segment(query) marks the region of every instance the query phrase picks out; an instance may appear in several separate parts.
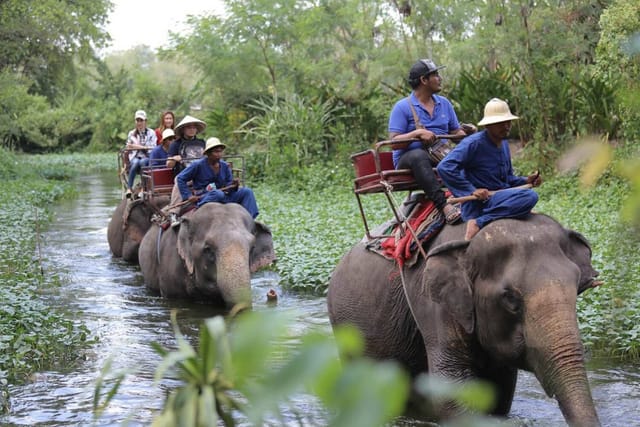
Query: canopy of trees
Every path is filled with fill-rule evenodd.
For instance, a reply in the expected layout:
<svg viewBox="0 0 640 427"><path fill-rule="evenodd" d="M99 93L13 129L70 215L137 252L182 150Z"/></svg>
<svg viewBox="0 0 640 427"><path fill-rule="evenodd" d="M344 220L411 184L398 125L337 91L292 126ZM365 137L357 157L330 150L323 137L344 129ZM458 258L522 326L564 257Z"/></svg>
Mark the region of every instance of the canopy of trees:
<svg viewBox="0 0 640 427"><path fill-rule="evenodd" d="M444 0L436 3L425 0L317 0L313 1L225 0L226 15L190 17L190 32L172 34L172 46L155 53L145 46L100 59L94 51L109 41L101 27L111 6L110 1L56 1L26 2L10 0L0 3L0 133L3 145L25 151L75 150L79 149L112 150L121 145L123 136L132 125L132 112L141 108L150 113L150 127L163 110L172 109L180 116L189 113L208 121L207 133L226 139L241 151L256 153L258 175L268 167L287 164L294 171L310 163L347 159L346 155L385 136L388 113L394 101L410 92L404 80L415 59L429 57L444 65L445 93L455 104L461 121L478 122L486 101L495 95L509 100L513 110L522 117L513 135L532 147L538 161L549 164L566 142L578 135L591 134L634 142L638 137L636 97L628 95L629 89L637 91L640 57L632 48L640 30L640 6L633 0L565 1Z"/></svg>

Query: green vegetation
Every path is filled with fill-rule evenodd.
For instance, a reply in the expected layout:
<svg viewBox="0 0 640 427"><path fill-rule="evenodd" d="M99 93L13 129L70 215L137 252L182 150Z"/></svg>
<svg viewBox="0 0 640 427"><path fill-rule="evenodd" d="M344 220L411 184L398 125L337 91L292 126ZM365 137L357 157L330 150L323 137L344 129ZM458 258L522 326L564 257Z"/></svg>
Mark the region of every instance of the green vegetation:
<svg viewBox="0 0 640 427"><path fill-rule="evenodd" d="M150 115L149 126L155 127L161 111L171 108L179 118L189 113L208 121L205 136L218 136L235 152L247 156L247 183L255 189L262 213L260 219L272 227L279 261L276 266L286 288L323 295L330 273L342 254L362 237L364 231L351 186L349 155L386 136L387 115L393 103L410 91L404 80L415 59L428 56L446 66L444 94L453 100L461 121L477 122L485 102L495 96L506 98L520 119L512 134L525 148L517 166L523 174L539 168L545 177L538 209L583 234L592 242L594 263L606 285L581 295L578 310L585 345L595 353L634 358L640 356L640 311L636 305L640 275L637 254L640 219L640 178L637 155L639 141L640 9L637 0L606 0L598 2L429 1L331 0L315 3L297 1L225 0L226 16L192 16L189 31L173 35L171 47L156 53L143 46L103 58L94 51L109 40L101 26L112 5L108 0L80 0L72 2L7 0L0 3L0 152L4 156L0 197L2 247L0 251L0 297L6 302L0 312L0 406L6 406L1 388L45 366L62 362L87 338L88 331L64 313L51 312L46 303L46 292L64 278L42 276L38 248L38 233L49 219L48 204L74 193L67 179L82 171L77 166L115 169L113 154L94 156L80 155L14 156L14 152L34 153L115 152L133 125L132 113L141 107ZM605 148L595 151L580 175L554 176L556 161L575 139L592 134ZM384 198L367 197L365 205L372 226L390 217ZM210 357L206 347L190 351L183 345L178 352L183 369ZM221 344L220 327L209 322L201 338ZM214 387L216 402L233 399L227 389ZM175 396L165 412L178 411L180 398ZM211 384L202 378L184 377L186 383Z"/></svg>
<svg viewBox="0 0 640 427"><path fill-rule="evenodd" d="M231 326L232 333L229 337L223 317L208 318L201 329L200 346L197 353L174 327L179 348L171 353L156 345L156 349L165 359L157 370L156 379L161 380L167 370L177 365L179 375L185 384L171 393L163 412L154 422L155 426L172 426L189 420L185 425L217 426L216 414L226 426L235 426L233 411L240 411L252 425L263 425L266 416L274 416L286 425L280 413L294 393L310 392L318 396L335 418L326 425L341 426L362 426L381 425L401 414L408 392L409 381L398 365L391 363L381 364L378 369L372 369L372 362L360 360L350 364L354 369L341 369L334 342L321 333L306 333L297 354L284 354L280 346L293 319L283 313L243 313ZM335 334L342 346L351 348L354 356L362 353L362 341L354 330L348 329ZM379 411L364 411L356 405L346 404L367 399L377 402ZM301 423L307 415L299 413L295 416Z"/></svg>
<svg viewBox="0 0 640 427"><path fill-rule="evenodd" d="M50 219L49 206L58 199L74 196L75 189L66 178L87 169L80 165L95 167L99 162L98 156L60 156L17 156L0 148L0 154L3 158L3 168L0 172L0 179L4 183L0 192L0 238L0 298L2 305L0 313L0 410L7 410L6 391L7 385L24 379L34 372L56 366L70 367L81 353L77 350L82 349L90 339L90 333L83 324L76 322L71 314L53 310L46 300L50 291L66 279L53 271L44 272L40 252L41 234L46 228Z"/></svg>
<svg viewBox="0 0 640 427"><path fill-rule="evenodd" d="M0 2L0 22L5 30L0 33L0 144L28 152L71 151L88 148L95 151L118 148L133 125L132 112L142 107L149 113L149 126L156 127L162 110L171 109L180 117L191 113L208 122L206 136L217 136L243 152L257 153L256 169L272 172L292 163L297 169L308 160L344 162L344 153L361 148L386 135L386 121L392 103L409 92L405 80L409 66L418 58L429 56L446 65L444 93L452 99L462 121L476 122L487 99L496 96L507 98L516 114L522 117L513 132L523 143L535 145L534 153L544 170L575 136L595 133L613 141L621 139L634 145L640 135L637 125L638 55L639 6L632 0L610 0L599 2L479 2L448 0L436 5L427 0L409 2L328 0L318 4L293 0L276 3L254 0L225 0L226 16L195 16L189 19L190 31L172 35L171 46L156 53L143 46L101 58L92 48L104 47L108 37L100 25L112 5L106 0L63 3L47 0L31 8L15 0Z"/></svg>

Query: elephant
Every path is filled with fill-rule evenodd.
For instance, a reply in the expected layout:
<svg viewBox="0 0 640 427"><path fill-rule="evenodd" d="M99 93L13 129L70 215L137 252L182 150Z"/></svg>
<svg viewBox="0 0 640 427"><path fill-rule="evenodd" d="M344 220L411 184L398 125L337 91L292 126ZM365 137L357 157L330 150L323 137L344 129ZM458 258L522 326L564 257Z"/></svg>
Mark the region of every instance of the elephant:
<svg viewBox="0 0 640 427"><path fill-rule="evenodd" d="M591 393L584 364L584 353L577 322L576 306L577 296L587 289L601 284L591 263L591 249L587 240L578 232L565 228L548 215L534 213L523 219L499 219L487 225L469 241L463 240L465 225L445 226L426 248L427 255L410 268L399 270L395 264L366 249L366 241L360 242L344 255L331 275L327 297L330 322L334 329L340 325L351 324L362 332L365 342L365 355L377 359L394 359L404 366L413 378L424 372L455 383L476 379L493 383L497 396L492 415L506 415L510 411L519 369L533 372L547 394L556 398L565 419L572 426L600 426ZM429 416L442 419L457 415L464 410L449 402L430 407Z"/></svg>
<svg viewBox="0 0 640 427"><path fill-rule="evenodd" d="M107 231L107 237L110 249L113 255L135 265L138 261L138 249L143 237L152 224L151 220L152 216L169 203L169 196L159 196L152 199L143 198L134 200L123 198L116 208L109 223Z"/></svg>
<svg viewBox="0 0 640 427"><path fill-rule="evenodd" d="M272 235L268 227L252 218L250 214L240 205L235 203L223 204L211 202L183 215L179 227L163 230L157 226L152 227L144 237L139 249L140 265L146 287L166 298L189 299L208 303L223 308L231 308L238 304L251 308L251 273L274 262L276 257L273 246Z"/></svg>

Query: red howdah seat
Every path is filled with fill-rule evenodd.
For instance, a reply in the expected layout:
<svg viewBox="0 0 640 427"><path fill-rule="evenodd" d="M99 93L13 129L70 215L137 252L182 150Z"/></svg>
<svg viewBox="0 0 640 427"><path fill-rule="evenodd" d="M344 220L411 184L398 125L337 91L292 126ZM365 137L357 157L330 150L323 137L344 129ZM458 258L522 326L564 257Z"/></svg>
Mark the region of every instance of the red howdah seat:
<svg viewBox="0 0 640 427"><path fill-rule="evenodd" d="M392 158L392 149L403 149L415 140L386 140L375 143L375 148L367 150L351 155L351 160L355 170L354 190L364 225L367 239L390 237L385 235L377 236L372 236L368 225L360 196L366 194L384 193L386 197L397 222L403 224L418 242L415 232L409 225L408 220L398 208L391 193L395 191L412 191L420 189L410 169L395 169ZM439 138L452 138L452 135L440 135ZM433 172L437 175L436 168Z"/></svg>
<svg viewBox="0 0 640 427"><path fill-rule="evenodd" d="M174 172L172 168L168 168L163 165L160 166L148 167L143 168L142 175L143 188L146 193L152 197L164 194L171 194L174 184Z"/></svg>

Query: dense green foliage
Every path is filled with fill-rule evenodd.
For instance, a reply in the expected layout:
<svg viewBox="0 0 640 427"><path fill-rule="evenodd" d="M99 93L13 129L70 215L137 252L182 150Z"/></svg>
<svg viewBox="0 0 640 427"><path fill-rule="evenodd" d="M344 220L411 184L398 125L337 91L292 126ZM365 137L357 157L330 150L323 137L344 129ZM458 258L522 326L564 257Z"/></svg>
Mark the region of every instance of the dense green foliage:
<svg viewBox="0 0 640 427"><path fill-rule="evenodd" d="M545 170L573 136L596 132L610 139L625 138L632 144L637 140L637 101L626 93L638 86L638 57L634 52L640 18L636 2L626 0L567 2L474 2L451 0L436 5L426 0L403 2L377 0L369 2L328 0L317 3L296 1L226 0L225 16L195 16L190 19L191 32L173 34L172 45L157 54L142 46L101 59L89 47L102 47L108 38L98 25L111 5L105 0L95 2L51 2L25 7L18 1L1 2L3 30L0 35L7 52L0 64L0 127L3 145L21 150L40 151L117 148L133 125L132 112L142 107L150 114L149 126L155 127L162 110L175 110L179 118L188 112L208 121L206 136L218 136L239 149L256 153L262 171L280 170L282 165L332 160L344 162L344 152L363 147L386 135L386 121L392 103L409 92L405 80L409 66L419 57L429 56L446 65L444 91L455 103L462 121L476 122L487 99L496 96L506 97L521 119L514 130L523 143L535 145L534 153ZM31 31L45 42L36 45ZM23 22L38 23L26 29ZM47 67L33 67L32 61Z"/></svg>
<svg viewBox="0 0 640 427"><path fill-rule="evenodd" d="M0 150L3 160L3 168L0 172L0 179L4 183L0 192L0 299L3 303L0 312L0 410L6 409L6 385L23 380L32 373L55 366L71 366L81 354L80 350L90 339L90 333L85 326L74 321L71 315L52 308L47 301L50 291L66 279L50 269L44 271L41 256L41 235L49 223L50 215L48 208L55 200L74 195L74 187L65 181L77 160L71 157L45 158L17 156L4 150ZM87 161L86 166L94 165L92 161Z"/></svg>

